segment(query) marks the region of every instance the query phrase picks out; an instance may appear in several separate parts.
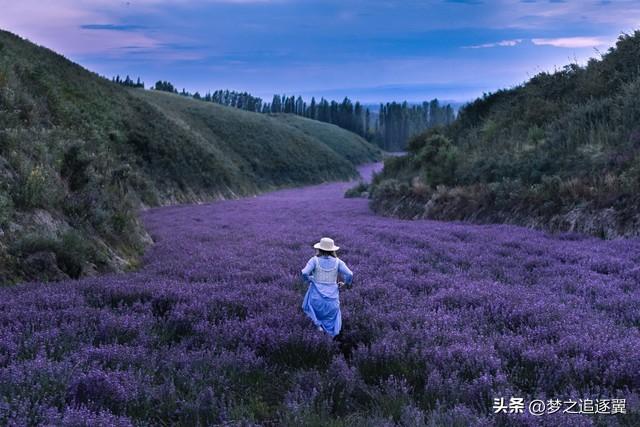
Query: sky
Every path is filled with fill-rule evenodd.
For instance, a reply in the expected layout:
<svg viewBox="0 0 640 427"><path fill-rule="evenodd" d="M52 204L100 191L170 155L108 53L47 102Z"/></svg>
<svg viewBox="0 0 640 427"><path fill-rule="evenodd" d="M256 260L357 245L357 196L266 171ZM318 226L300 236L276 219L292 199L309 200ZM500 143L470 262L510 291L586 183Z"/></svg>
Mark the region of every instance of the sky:
<svg viewBox="0 0 640 427"><path fill-rule="evenodd" d="M0 27L60 53L91 70L108 77L129 75L135 79L139 76L148 85L158 80L168 80L180 89L203 94L218 89L245 91L269 101L274 93L341 100L345 96L366 103L408 100L414 102L436 98L464 103L486 93L520 84L539 72L552 71L570 63L584 64L591 57L600 58L622 33L629 33L640 27L640 1L618 0L498 0L494 1L472 0L395 1L383 0L42 0L0 0Z"/></svg>

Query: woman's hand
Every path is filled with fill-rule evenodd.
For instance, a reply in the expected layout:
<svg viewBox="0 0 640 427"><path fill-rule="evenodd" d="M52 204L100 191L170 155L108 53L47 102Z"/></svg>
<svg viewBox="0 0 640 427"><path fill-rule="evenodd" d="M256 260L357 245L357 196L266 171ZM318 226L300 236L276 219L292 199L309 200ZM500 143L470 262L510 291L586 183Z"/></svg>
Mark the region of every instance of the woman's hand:
<svg viewBox="0 0 640 427"><path fill-rule="evenodd" d="M345 283L341 281L337 283L339 284L338 285L339 289L343 289L345 285Z"/></svg>

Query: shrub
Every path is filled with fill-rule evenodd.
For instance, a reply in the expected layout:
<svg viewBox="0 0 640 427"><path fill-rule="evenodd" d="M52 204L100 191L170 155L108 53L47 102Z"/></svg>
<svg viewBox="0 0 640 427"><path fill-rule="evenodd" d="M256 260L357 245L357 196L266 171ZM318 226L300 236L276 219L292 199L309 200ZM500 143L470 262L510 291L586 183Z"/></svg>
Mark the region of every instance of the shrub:
<svg viewBox="0 0 640 427"><path fill-rule="evenodd" d="M536 145L544 140L545 136L545 132L543 128L537 125L533 125L535 126L530 127L527 132L527 141L535 145Z"/></svg>
<svg viewBox="0 0 640 427"><path fill-rule="evenodd" d="M85 152L83 150L81 145L73 144L66 152L63 157L61 171L61 176L67 180L70 191L77 191L84 187L89 181L90 177L87 169L91 162L90 156Z"/></svg>
<svg viewBox="0 0 640 427"><path fill-rule="evenodd" d="M64 233L60 237L49 234L42 234L34 233L28 234L13 244L11 252L16 256L23 258L31 254L38 252L53 252L56 256L56 263L60 269L72 278L79 278L85 263L98 258L95 248L87 239L84 235L77 231L72 229Z"/></svg>
<svg viewBox="0 0 640 427"><path fill-rule="evenodd" d="M41 208L46 209L55 207L60 197L60 193L58 188L53 183L56 178L45 168L41 164L28 170L21 178L17 192L17 203L18 207L26 209Z"/></svg>
<svg viewBox="0 0 640 427"><path fill-rule="evenodd" d="M408 141L407 146L407 151L410 153L415 155L419 153L420 151L426 144L429 139L435 136L442 135L442 130L439 128L431 128L423 132L414 136Z"/></svg>
<svg viewBox="0 0 640 427"><path fill-rule="evenodd" d="M413 218L418 216L423 213L425 204L429 198L429 194L421 191L415 191L408 183L399 181L395 179L388 179L382 181L374 187L370 197L370 207L376 212L382 213L403 218Z"/></svg>
<svg viewBox="0 0 640 427"><path fill-rule="evenodd" d="M423 146L418 153L416 158L423 172L426 182L434 187L441 184L451 185L456 183L456 171L458 151L452 144L451 140L441 135L435 135L428 138Z"/></svg>
<svg viewBox="0 0 640 427"><path fill-rule="evenodd" d="M49 251L54 252L57 250L59 242L55 236L48 234L29 233L15 242L12 247L12 253L16 255L23 256L37 252L44 251Z"/></svg>
<svg viewBox="0 0 640 427"><path fill-rule="evenodd" d="M374 189L374 199L379 197L383 198L389 196L396 197L400 197L408 195L410 191L409 189L409 185L400 181L396 179L386 179L378 184Z"/></svg>
<svg viewBox="0 0 640 427"><path fill-rule="evenodd" d="M13 202L11 198L8 194L4 193L0 193L0 226L4 226L8 223L12 216L13 208Z"/></svg>
<svg viewBox="0 0 640 427"><path fill-rule="evenodd" d="M345 197L350 198L361 197L363 192L368 192L369 190L369 185L366 183L361 181L355 186L349 189L345 192Z"/></svg>
<svg viewBox="0 0 640 427"><path fill-rule="evenodd" d="M61 269L71 277L76 278L81 276L83 265L91 259L95 257L95 249L84 236L75 230L71 230L63 234L59 242L58 249L56 253L57 262Z"/></svg>

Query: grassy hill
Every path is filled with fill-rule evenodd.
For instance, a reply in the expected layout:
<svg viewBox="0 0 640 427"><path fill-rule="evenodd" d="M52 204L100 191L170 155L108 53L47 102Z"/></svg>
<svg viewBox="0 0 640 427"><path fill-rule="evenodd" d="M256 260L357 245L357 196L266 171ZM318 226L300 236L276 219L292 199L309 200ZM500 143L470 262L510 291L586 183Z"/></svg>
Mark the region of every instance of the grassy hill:
<svg viewBox="0 0 640 427"><path fill-rule="evenodd" d="M234 178L235 182L245 181L252 184L260 183L259 189L267 185L293 185L306 182L315 182L315 175L324 175L328 179L353 176L353 165L379 158L379 149L353 133L332 125L289 114L270 116L236 109L213 103L200 102L172 93L129 89L132 95L152 105L162 113L166 120L188 131L220 153L222 157L231 161L242 175Z"/></svg>
<svg viewBox="0 0 640 427"><path fill-rule="evenodd" d="M0 31L0 283L20 280L65 278L133 267L148 238L138 222L137 211L140 207L246 195L283 186L307 184L356 176L355 164L379 158L378 151L358 136L320 123L307 123L303 119L265 116L163 93L126 88L111 82L49 50L35 45L10 33Z"/></svg>
<svg viewBox="0 0 640 427"><path fill-rule="evenodd" d="M448 127L424 133L410 141L407 156L386 161L383 173L376 178L373 188L371 205L377 212L409 218L425 218L482 222L506 222L558 231L577 231L605 237L640 235L640 38L640 32L620 37L616 45L598 59L591 59L585 67L572 64L554 73L541 73L519 86L484 96L463 107L456 122Z"/></svg>
<svg viewBox="0 0 640 427"><path fill-rule="evenodd" d="M276 117L285 123L299 130L306 135L315 137L333 150L339 151L348 160L353 163L358 164L365 162L373 156L379 154L380 150L375 145L367 143L358 145L348 142L354 138L352 133L341 128L336 125L330 124L291 114L275 114L271 117Z"/></svg>

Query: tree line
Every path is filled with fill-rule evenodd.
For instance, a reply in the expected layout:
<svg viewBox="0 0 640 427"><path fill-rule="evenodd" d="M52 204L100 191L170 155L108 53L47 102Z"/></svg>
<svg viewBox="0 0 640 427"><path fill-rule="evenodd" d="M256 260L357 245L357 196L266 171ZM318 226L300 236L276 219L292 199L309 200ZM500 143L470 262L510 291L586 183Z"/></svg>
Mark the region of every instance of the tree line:
<svg viewBox="0 0 640 427"><path fill-rule="evenodd" d="M441 105L437 98L417 105L410 105L406 102L400 103L392 102L385 105L381 104L378 119L375 125L375 137L379 140L378 144L388 151L397 151L406 149L407 142L410 138L428 129L452 123L455 118L455 114L451 105Z"/></svg>
<svg viewBox="0 0 640 427"><path fill-rule="evenodd" d="M122 79L118 74L117 76L112 78L112 81L115 83L120 84L124 86L138 88L143 88L144 90L145 86L144 84L138 76L137 81L133 81L128 74L125 79Z"/></svg>
<svg viewBox="0 0 640 427"><path fill-rule="evenodd" d="M377 111L347 97L340 102L323 98L317 100L313 96L308 104L301 96L274 95L270 103L246 92L219 90L202 95L198 92L191 93L183 89L180 93L171 82L159 80L150 89L175 93L195 99L264 114L288 113L336 125L359 135L388 151L403 151L409 139L427 129L450 124L455 118L455 113L450 104L443 105L436 99L415 104L393 102L379 105ZM128 76L122 81L119 76L112 81L128 86L145 88L139 79L134 83Z"/></svg>

